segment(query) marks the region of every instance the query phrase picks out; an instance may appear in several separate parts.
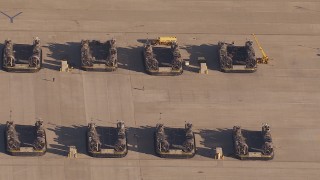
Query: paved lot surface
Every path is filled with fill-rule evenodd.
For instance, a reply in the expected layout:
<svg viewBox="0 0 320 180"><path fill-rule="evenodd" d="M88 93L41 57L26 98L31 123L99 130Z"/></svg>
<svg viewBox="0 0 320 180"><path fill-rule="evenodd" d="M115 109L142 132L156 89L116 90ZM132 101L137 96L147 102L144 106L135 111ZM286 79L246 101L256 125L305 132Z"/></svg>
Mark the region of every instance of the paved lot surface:
<svg viewBox="0 0 320 180"><path fill-rule="evenodd" d="M23 179L28 180L66 180L77 179L82 180L119 179L212 179L223 180L244 179L261 180L268 179L291 180L302 179L315 180L320 178L320 110L320 2L316 0L237 1L195 0L96 0L42 1L0 0L0 11L12 17L20 12L11 23L9 18L0 13L0 43L10 37L15 43L32 43L32 37L39 36L44 47L45 68L36 74L21 74L0 72L0 117L2 125L11 118L18 124L33 124L37 118L43 118L47 130L49 149L45 156L28 158L12 157L5 154L3 140L0 141L0 179L11 180ZM147 38L152 38L163 35L174 35L178 37L184 58L189 59L194 66L198 55L208 58L209 75L199 75L196 68L187 68L183 75L175 77L160 77L150 76L144 73L141 56L141 42ZM226 74L218 71L216 44L221 40L243 45L246 39L252 39L250 33L256 33L264 49L272 60L269 65L259 65L257 73L249 74ZM99 159L86 156L84 134L87 123L92 121L100 125L115 126L116 120L124 120L129 130L129 142L130 150L126 158L120 159ZM178 127L183 126L186 120L193 123L197 132L196 137L199 153L191 160L169 160L156 157L153 149L152 134L155 123L162 122L167 126ZM230 131L233 125L240 125L247 130L259 130L264 122L270 123L276 150L275 160L269 161L240 161L230 157L232 150ZM108 40L113 37L117 38L120 66L118 71L110 73L85 72L78 70L80 39ZM70 73L58 72L60 59L68 59L76 68ZM213 147L222 146L227 156L224 161L213 160ZM76 145L80 154L78 159L66 159L67 150L69 145ZM255 46L258 57L261 52Z"/></svg>

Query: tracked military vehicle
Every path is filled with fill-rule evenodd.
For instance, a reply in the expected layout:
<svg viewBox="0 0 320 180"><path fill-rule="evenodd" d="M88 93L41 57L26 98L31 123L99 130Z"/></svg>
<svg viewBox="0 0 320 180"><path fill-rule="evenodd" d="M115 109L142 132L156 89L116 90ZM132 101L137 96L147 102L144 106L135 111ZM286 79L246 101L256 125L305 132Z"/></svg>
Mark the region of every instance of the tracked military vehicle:
<svg viewBox="0 0 320 180"><path fill-rule="evenodd" d="M81 43L81 66L83 70L90 71L114 71L117 69L118 65L117 52L116 41L117 40L113 39L106 42L102 42L94 40L92 41L86 40L82 40Z"/></svg>
<svg viewBox="0 0 320 180"><path fill-rule="evenodd" d="M188 123L186 123L184 129L180 128L170 128L166 127L162 124L157 124L156 126L156 130L154 134L155 150L156 154L163 158L191 158L195 155L196 151L195 137L192 128L192 124Z"/></svg>
<svg viewBox="0 0 320 180"><path fill-rule="evenodd" d="M178 44L175 41L171 43L161 44L154 44L153 46L151 42L147 42L144 46L143 55L145 68L147 73L153 75L162 75L169 76L180 75L184 72L182 66L183 60L180 53ZM170 46L170 49L168 49L168 46ZM164 60L159 60L162 59Z"/></svg>
<svg viewBox="0 0 320 180"><path fill-rule="evenodd" d="M87 148L88 154L94 157L108 158L119 158L124 157L127 155L128 151L127 140L127 136L125 126L123 122L118 122L116 128L108 127L97 127L94 123L90 123L88 124L87 135Z"/></svg>
<svg viewBox="0 0 320 180"><path fill-rule="evenodd" d="M42 66L42 49L40 44L40 40L39 38L35 38L32 45L24 44L15 44L10 40L5 40L3 49L2 54L2 67L5 71L12 72L36 72L40 70Z"/></svg>
<svg viewBox="0 0 320 180"><path fill-rule="evenodd" d="M268 160L273 159L274 155L274 149L269 125L267 124L266 124L262 126L262 130L261 132L257 131L243 131L240 126L234 126L233 129L233 139L235 156L240 159L243 160Z"/></svg>
<svg viewBox="0 0 320 180"><path fill-rule="evenodd" d="M11 121L7 121L6 125L5 134L5 138L6 152L11 155L16 156L40 156L45 154L47 149L47 145L46 134L45 130L43 126L43 121L37 121L34 126L17 126Z"/></svg>
<svg viewBox="0 0 320 180"><path fill-rule="evenodd" d="M218 51L221 71L226 72L255 72L257 69L257 64L255 54L255 52L253 48L253 42L251 41L247 41L244 46L235 46L234 43L228 44L230 43L220 42L218 44Z"/></svg>

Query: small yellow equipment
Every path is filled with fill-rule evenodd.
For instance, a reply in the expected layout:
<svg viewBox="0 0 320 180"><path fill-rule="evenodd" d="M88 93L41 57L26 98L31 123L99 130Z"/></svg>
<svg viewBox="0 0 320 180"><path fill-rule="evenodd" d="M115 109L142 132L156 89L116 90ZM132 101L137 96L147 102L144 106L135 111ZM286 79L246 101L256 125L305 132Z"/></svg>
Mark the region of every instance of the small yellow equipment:
<svg viewBox="0 0 320 180"><path fill-rule="evenodd" d="M257 63L264 64L268 64L269 58L264 51L255 35L256 34L252 34L253 38L254 36L255 41L258 46L260 51L261 51L262 55L262 58L257 58Z"/></svg>
<svg viewBox="0 0 320 180"><path fill-rule="evenodd" d="M199 73L202 74L208 74L208 70L206 62L206 59L203 57L198 57L198 63L200 64L200 68Z"/></svg>
<svg viewBox="0 0 320 180"><path fill-rule="evenodd" d="M69 149L68 158L77 158L77 148L74 146L69 146Z"/></svg>
<svg viewBox="0 0 320 180"><path fill-rule="evenodd" d="M224 159L224 157L223 152L221 147L216 147L215 152L215 157L214 158L218 160L220 159Z"/></svg>
<svg viewBox="0 0 320 180"><path fill-rule="evenodd" d="M63 60L62 59L61 64L60 72L70 72L72 68L71 69L67 61L68 60Z"/></svg>
<svg viewBox="0 0 320 180"><path fill-rule="evenodd" d="M170 44L175 43L177 42L177 38L175 37L159 37L155 40L155 44L164 45L172 45Z"/></svg>

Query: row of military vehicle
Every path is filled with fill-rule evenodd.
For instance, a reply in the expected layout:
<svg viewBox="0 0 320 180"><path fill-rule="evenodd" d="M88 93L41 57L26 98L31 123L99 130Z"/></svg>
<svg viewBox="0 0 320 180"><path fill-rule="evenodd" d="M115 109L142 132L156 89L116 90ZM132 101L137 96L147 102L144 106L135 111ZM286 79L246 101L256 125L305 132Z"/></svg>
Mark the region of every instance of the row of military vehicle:
<svg viewBox="0 0 320 180"><path fill-rule="evenodd" d="M118 158L126 156L128 152L128 144L126 128L124 122L118 122L116 127L107 127L97 126L93 123L88 124L86 136L87 148L88 154L94 157L109 157ZM5 136L6 152L11 155L18 156L40 156L45 154L47 150L47 141L45 129L43 126L43 121L40 120L35 123L35 126L16 126L12 121L8 121L6 124ZM161 157L166 158L192 158L196 153L196 146L195 135L191 123L186 123L184 128L175 128L165 127L164 124L157 124L154 133L154 143L155 153ZM259 133L262 143L261 151L257 152L250 152L248 145L240 127L238 126L233 127L232 136L234 147L235 156L241 159L261 159L265 160L272 159L274 155L273 145L269 125L266 124L262 126L262 131Z"/></svg>
<svg viewBox="0 0 320 180"><path fill-rule="evenodd" d="M147 73L154 75L179 75L183 73L183 62L185 61L182 57L180 52L176 37L160 37L153 40L147 40L142 51L145 68ZM2 68L7 71L12 72L37 72L42 68L43 60L42 50L39 38L35 38L32 45L15 44L10 40L5 41L2 53ZM112 39L106 42L102 42L94 40L82 40L79 52L81 55L81 69L88 71L115 71L118 66L117 48L115 39ZM247 41L244 46L236 46L232 43L218 42L218 52L221 71L228 72L254 72L257 68L257 61L255 57L255 53L252 41ZM158 54L153 50L160 47L170 49L168 52L171 59L167 60L171 64L165 66L161 63L159 61L161 54Z"/></svg>

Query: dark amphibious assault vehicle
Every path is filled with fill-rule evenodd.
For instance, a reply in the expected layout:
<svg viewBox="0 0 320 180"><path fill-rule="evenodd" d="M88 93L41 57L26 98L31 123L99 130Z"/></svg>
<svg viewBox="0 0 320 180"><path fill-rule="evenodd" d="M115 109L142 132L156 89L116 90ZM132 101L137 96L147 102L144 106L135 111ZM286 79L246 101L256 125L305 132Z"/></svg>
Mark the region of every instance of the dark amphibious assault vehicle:
<svg viewBox="0 0 320 180"><path fill-rule="evenodd" d="M93 123L89 123L88 125L87 136L87 148L88 154L94 157L100 157L104 158L108 157L113 158L119 158L124 157L127 155L128 151L127 140L127 136L125 127L124 122L118 122L116 128L108 127L98 127Z"/></svg>
<svg viewBox="0 0 320 180"><path fill-rule="evenodd" d="M35 38L32 45L22 44L15 44L10 40L5 40L4 47L2 53L2 68L7 71L10 72L36 72L40 70L42 66L42 50L40 44L40 40L39 38Z"/></svg>
<svg viewBox="0 0 320 180"><path fill-rule="evenodd" d="M86 40L82 40L81 43L81 66L83 70L90 71L114 71L117 69L118 65L117 52L116 41L117 40L113 39L106 42L102 42L94 40L92 41Z"/></svg>
<svg viewBox="0 0 320 180"><path fill-rule="evenodd" d="M186 123L184 129L180 128L170 128L166 127L162 124L157 124L156 126L156 130L154 135L155 149L156 154L163 158L191 158L195 155L196 151L195 138L192 128L192 124L190 123Z"/></svg>
<svg viewBox="0 0 320 180"><path fill-rule="evenodd" d="M170 48L170 51L165 55L168 56L166 60L171 59L169 64L170 65L162 66L162 64L159 60L160 56L161 56L159 52L158 55L155 51L155 48L159 48L158 49L162 48L162 50L168 49L167 46L169 45L156 45L155 43L153 46L151 42L147 42L144 46L143 55L145 68L147 73L153 75L172 75L172 76L176 75L180 75L183 73L182 62L183 64L183 59L181 58L181 54L179 50L179 47L176 41L169 44Z"/></svg>
<svg viewBox="0 0 320 180"><path fill-rule="evenodd" d="M6 152L11 155L16 156L40 156L45 154L47 149L47 143L45 130L43 126L43 121L36 121L35 126L21 126L17 125L17 126L11 121L7 121L6 125L5 134L5 138Z"/></svg>
<svg viewBox="0 0 320 180"><path fill-rule="evenodd" d="M240 126L234 126L233 129L233 137L235 156L240 159L243 160L247 160L251 159L256 160L268 160L273 159L274 155L274 151L271 134L270 129L270 125L266 124L262 126L262 130L261 132L257 131L243 131L242 130ZM250 146L249 147L246 141L246 138L252 142L248 142L252 145ZM243 136L244 132L245 132L246 136L247 137Z"/></svg>
<svg viewBox="0 0 320 180"><path fill-rule="evenodd" d="M257 62L256 60L254 48L252 47L253 43L252 41L247 41L244 46L235 46L234 43L231 44L223 42L219 42L218 45L218 51L221 71L226 72L255 72L257 69Z"/></svg>

